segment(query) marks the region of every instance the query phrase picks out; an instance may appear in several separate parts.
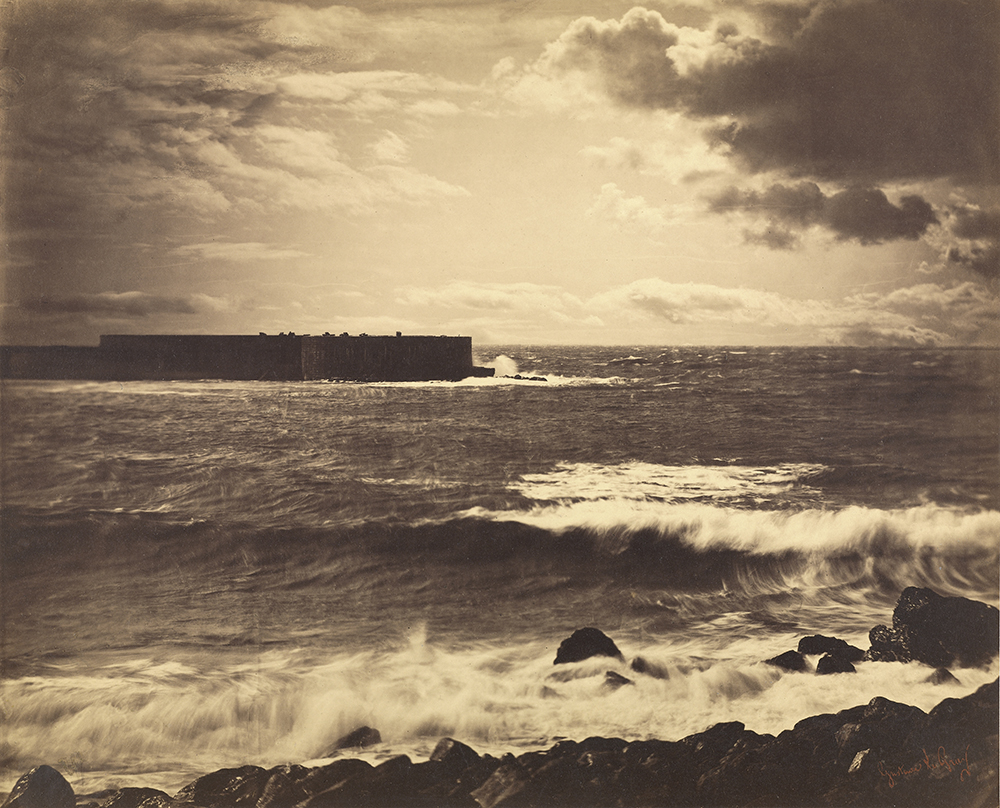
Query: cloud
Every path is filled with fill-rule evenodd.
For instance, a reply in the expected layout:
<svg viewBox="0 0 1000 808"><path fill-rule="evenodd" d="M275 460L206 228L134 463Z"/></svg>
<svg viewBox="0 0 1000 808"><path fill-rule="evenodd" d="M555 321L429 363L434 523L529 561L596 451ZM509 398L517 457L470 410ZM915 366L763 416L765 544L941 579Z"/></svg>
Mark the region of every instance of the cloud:
<svg viewBox="0 0 1000 808"><path fill-rule="evenodd" d="M581 305L580 299L556 287L527 282L511 283L480 283L468 281L456 281L436 289L411 287L401 290L397 302L407 306L440 306L445 308L514 313L560 313L567 316L574 312L579 312Z"/></svg>
<svg viewBox="0 0 1000 808"><path fill-rule="evenodd" d="M305 37L295 23L296 7L253 0L167 0L142 4L114 0L54 0L44 3L18 3L3 14L9 50L0 83L5 107L3 141L5 229L10 235L10 266L17 268L12 293L38 288L39 273L46 273L50 288L105 288L106 271L97 256L137 238L155 248L172 249L182 237L205 241L205 232L240 233L254 241L283 214L369 216L389 205L427 205L468 195L466 190L412 168L396 170L403 152L388 153L388 140L377 146L374 164L363 144L375 141L386 131L377 116L392 113L394 126L423 126L429 115L447 113L464 86L436 77L395 70L351 70L343 31L366 28L365 49L378 40L378 24L359 11L333 8L314 37Z"/></svg>
<svg viewBox="0 0 1000 808"><path fill-rule="evenodd" d="M850 184L873 185L891 180L945 176L1000 180L1000 82L1000 26L994 0L905 0L889 3L872 0L810 2L807 13L789 14L757 37L725 24L710 32L672 25L659 12L634 7L618 21L583 18L573 22L530 68L525 77L590 77L614 102L632 108L677 110L709 124L709 139L752 172L776 170L791 176L838 180Z"/></svg>
<svg viewBox="0 0 1000 808"><path fill-rule="evenodd" d="M1000 280L1000 208L985 209L972 205L951 205L946 209L945 228L946 234L940 243L949 262L966 268L991 281Z"/></svg>
<svg viewBox="0 0 1000 808"><path fill-rule="evenodd" d="M721 287L712 284L674 283L658 278L647 278L608 290L584 301L584 310L598 314L605 323L612 324L622 319L664 323L673 326L711 325L719 329L743 326L754 328L758 338L763 332L822 335L822 340L832 344L898 346L975 344L995 331L998 297L978 284L966 283L953 285L921 284L884 294L870 293L837 300L798 299L765 290Z"/></svg>
<svg viewBox="0 0 1000 808"><path fill-rule="evenodd" d="M941 347L951 343L947 336L929 329L909 325L904 327L889 328L866 326L858 326L845 329L839 334L837 341L841 344L862 347L899 347L922 348Z"/></svg>
<svg viewBox="0 0 1000 808"><path fill-rule="evenodd" d="M680 29L669 23L658 12L636 7L627 12L620 21L612 20L603 22L591 17L578 19L553 43L549 45L535 67L536 72L545 75L573 72L591 74L599 78L604 90L612 97L624 104L635 106L668 108L675 105L662 100L675 98L682 92L680 77L673 61L666 57L666 51L678 42Z"/></svg>
<svg viewBox="0 0 1000 808"><path fill-rule="evenodd" d="M605 183L586 215L607 220L626 232L655 235L677 220L667 209L651 205L641 196L628 197L615 183Z"/></svg>
<svg viewBox="0 0 1000 808"><path fill-rule="evenodd" d="M658 278L650 278L636 281L594 296L587 304L600 312L613 312L657 318L676 324L715 322L734 322L759 325L801 325L816 317L816 307L809 303L801 303L776 293L753 289L721 287L709 284L668 282Z"/></svg>
<svg viewBox="0 0 1000 808"><path fill-rule="evenodd" d="M370 150L373 157L378 161L384 163L403 163L407 161L409 156L409 145L397 134L387 130L382 137L370 146Z"/></svg>
<svg viewBox="0 0 1000 808"><path fill-rule="evenodd" d="M741 335L769 344L829 344L891 346L944 346L992 343L997 329L997 295L980 284L969 282L950 284L923 283L885 293L872 292L835 299L796 298L762 289L727 287L704 283L676 283L657 276L612 286L588 297L580 297L558 286L529 283L480 283L457 281L438 287L409 287L398 292L396 301L405 306L411 320L446 324L461 332L470 329L492 341L523 341L536 334L551 332L554 323L566 340L619 341L624 334L632 342L667 343L694 333L713 343L730 343Z"/></svg>
<svg viewBox="0 0 1000 808"><path fill-rule="evenodd" d="M694 178L702 178L727 169L726 162L721 155L711 152L703 141L679 149L677 142L644 142L622 137L612 137L606 146L587 146L579 153L594 164L605 168L633 171L643 175L665 178L675 183L687 182Z"/></svg>
<svg viewBox="0 0 1000 808"><path fill-rule="evenodd" d="M929 227L938 221L931 205L919 196L911 195L902 196L897 206L891 203L882 190L855 186L827 196L814 182L801 182L795 185L774 184L762 191L742 190L731 187L709 198L709 209L715 212L740 212L752 218L768 220L769 228L761 232L747 231L747 241L785 250L797 245L799 239L792 231L802 231L814 225L827 229L840 241L855 241L865 246L900 239L915 240L923 236Z"/></svg>
<svg viewBox="0 0 1000 808"><path fill-rule="evenodd" d="M310 257L310 254L299 250L275 247L259 242L214 242L209 242L184 245L176 248L172 251L175 255L196 260L216 260L234 262L269 260L291 260Z"/></svg>
<svg viewBox="0 0 1000 808"><path fill-rule="evenodd" d="M196 314L227 307L223 301L203 295L168 296L134 291L121 293L110 292L39 297L22 300L16 306L24 311L39 315L85 314L124 319L144 318L157 314Z"/></svg>

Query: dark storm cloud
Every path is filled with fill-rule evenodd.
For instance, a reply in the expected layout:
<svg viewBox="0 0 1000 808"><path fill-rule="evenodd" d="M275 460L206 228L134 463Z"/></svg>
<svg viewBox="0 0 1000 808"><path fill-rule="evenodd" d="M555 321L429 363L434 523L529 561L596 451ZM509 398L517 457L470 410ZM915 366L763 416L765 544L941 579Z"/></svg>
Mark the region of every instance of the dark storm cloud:
<svg viewBox="0 0 1000 808"><path fill-rule="evenodd" d="M117 293L82 294L33 298L20 301L16 306L27 312L40 315L75 314L89 314L124 318L145 317L156 314L195 314L201 310L194 298L185 296L177 297L156 295L138 292Z"/></svg>
<svg viewBox="0 0 1000 808"><path fill-rule="evenodd" d="M767 220L770 225L765 231L747 231L747 241L779 249L789 249L798 243L793 231L818 225L832 232L839 241L853 241L867 245L902 239L914 240L920 238L937 219L931 206L919 196L903 196L895 206L880 189L852 187L829 196L825 195L815 183L802 182L792 186L775 184L763 191L743 190L732 187L709 199L710 209L716 212L741 212L750 216Z"/></svg>
<svg viewBox="0 0 1000 808"><path fill-rule="evenodd" d="M973 271L985 278L992 280L1000 280L1000 208L988 209L984 210L978 207L954 205L948 208L945 224L951 243L947 246L946 255L948 261Z"/></svg>
<svg viewBox="0 0 1000 808"><path fill-rule="evenodd" d="M635 8L619 21L577 20L546 53L540 67L553 70L594 69L612 98L629 106L681 110L696 118L722 118L709 135L749 171L779 170L787 174L875 185L891 179L941 177L1000 180L1000 5L993 0L893 0L833 0L813 4L805 15L802 7L779 11L773 4L762 8L771 42L741 35L731 26L719 26L712 41L691 39L691 32L669 24L656 12Z"/></svg>
<svg viewBox="0 0 1000 808"><path fill-rule="evenodd" d="M924 234L930 225L938 222L931 206L919 196L911 195L902 197L898 206L893 205L882 191L877 189L849 188L828 198L824 207L823 223L842 240L855 240L862 244L874 244L897 239L915 240Z"/></svg>
<svg viewBox="0 0 1000 808"><path fill-rule="evenodd" d="M950 230L956 237L966 239L985 239L1000 243L1000 208L991 210L983 210L979 208L962 207L954 206L949 211L951 217Z"/></svg>

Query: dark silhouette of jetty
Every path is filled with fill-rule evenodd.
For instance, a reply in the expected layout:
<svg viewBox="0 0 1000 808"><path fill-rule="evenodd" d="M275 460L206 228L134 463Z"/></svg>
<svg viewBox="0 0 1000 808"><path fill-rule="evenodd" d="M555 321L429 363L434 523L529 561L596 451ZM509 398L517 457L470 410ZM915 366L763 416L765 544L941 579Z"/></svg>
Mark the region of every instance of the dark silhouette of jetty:
<svg viewBox="0 0 1000 808"><path fill-rule="evenodd" d="M413 381L448 380L492 376L495 370L473 365L471 337L456 336L403 336L397 332L396 336L306 335L287 334L269 335L102 335L98 346L0 346L0 377L8 379L165 380L223 379L228 380L284 380Z"/></svg>

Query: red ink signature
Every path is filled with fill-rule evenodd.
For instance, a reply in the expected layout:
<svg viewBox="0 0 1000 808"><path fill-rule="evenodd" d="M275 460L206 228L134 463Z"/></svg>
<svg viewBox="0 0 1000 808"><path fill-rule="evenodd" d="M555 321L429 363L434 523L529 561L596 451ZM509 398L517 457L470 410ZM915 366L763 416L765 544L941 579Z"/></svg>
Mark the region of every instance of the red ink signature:
<svg viewBox="0 0 1000 808"><path fill-rule="evenodd" d="M971 776L967 745L963 756L957 757L949 757L944 747L939 745L935 756L928 754L925 748L923 758L910 765L901 765L892 769L887 769L882 761L878 763L878 771L884 777L888 778L888 782L890 789L894 787L898 779L912 775L922 771L931 771L944 768L950 774L957 770L960 774L960 781L964 781L966 776Z"/></svg>

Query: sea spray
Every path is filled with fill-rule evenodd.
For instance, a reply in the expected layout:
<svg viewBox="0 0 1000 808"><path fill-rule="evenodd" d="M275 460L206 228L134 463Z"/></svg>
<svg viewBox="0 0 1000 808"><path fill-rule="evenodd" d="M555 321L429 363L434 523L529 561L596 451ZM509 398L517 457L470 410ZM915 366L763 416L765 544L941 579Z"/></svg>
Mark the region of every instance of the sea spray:
<svg viewBox="0 0 1000 808"><path fill-rule="evenodd" d="M922 350L609 348L497 346L522 376L546 376L548 383L484 378L457 383L4 383L4 617L2 790L37 763L66 764L78 794L110 785L157 785L170 792L214 767L321 760L341 736L361 725L378 727L385 743L362 753L376 759L400 752L424 760L442 734L492 754L546 748L559 739L598 736L674 739L734 719L759 732L778 732L809 715L852 707L878 696L928 709L947 696L963 696L997 672L955 668L959 684L931 685L926 666L860 662L856 673L830 676L786 672L763 663L811 634L834 635L865 649L871 626L889 623L900 591L913 584L997 604L1000 547L995 352ZM587 661L562 672L551 664L560 641L582 626L599 626L621 647L626 661ZM608 670L633 682L611 690L604 682ZM632 669L641 657L651 674Z"/></svg>

